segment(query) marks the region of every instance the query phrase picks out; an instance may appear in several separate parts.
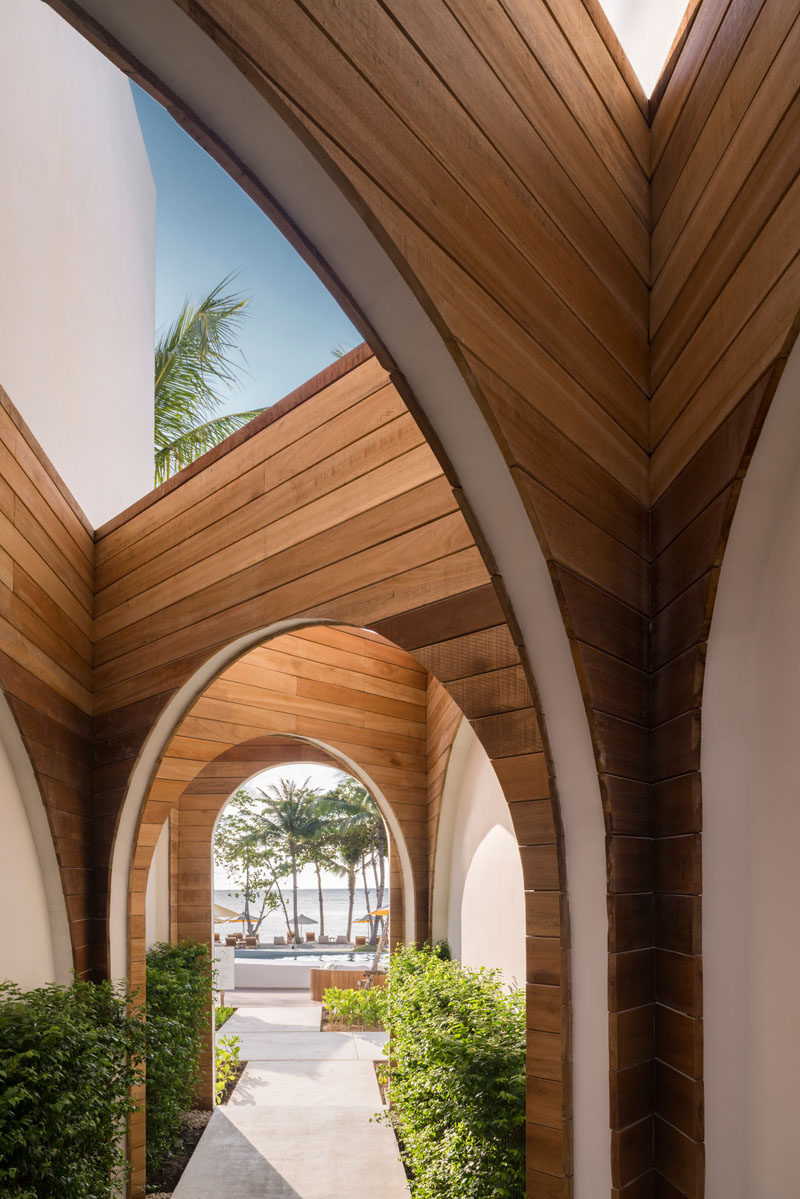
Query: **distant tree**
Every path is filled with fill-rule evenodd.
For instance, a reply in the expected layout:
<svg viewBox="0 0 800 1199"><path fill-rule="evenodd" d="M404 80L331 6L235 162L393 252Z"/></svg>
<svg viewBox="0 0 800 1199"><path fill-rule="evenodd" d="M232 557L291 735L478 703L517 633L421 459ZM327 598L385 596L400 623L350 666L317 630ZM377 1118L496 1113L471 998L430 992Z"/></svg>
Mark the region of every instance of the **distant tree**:
<svg viewBox="0 0 800 1199"><path fill-rule="evenodd" d="M374 876L377 908L382 908L384 903L386 854L388 848L385 825L376 804L364 787L351 776L342 774L334 787L321 797L321 809L329 814L335 827L334 842L338 845L341 867L348 880L349 898L348 940L350 936L354 895L358 870L361 871L367 912L371 909L367 870L370 865ZM376 940L382 918L369 920L370 940Z"/></svg>
<svg viewBox="0 0 800 1199"><path fill-rule="evenodd" d="M155 344L154 419L155 483L160 484L258 415L263 409L225 415L216 415L225 397L219 393L239 383L243 358L238 348L238 335L244 322L249 296L225 291L232 279L229 274L199 303L185 302L175 321L159 334Z"/></svg>
<svg viewBox="0 0 800 1199"><path fill-rule="evenodd" d="M217 826L214 838L214 856L216 864L226 870L233 884L231 891L243 900L244 915L248 934L257 933L267 915L282 905L285 915L286 909L279 883L288 874L289 864L278 841L265 838L254 840L252 831L260 825L263 805L245 789L239 789L230 800Z"/></svg>
<svg viewBox="0 0 800 1199"><path fill-rule="evenodd" d="M318 792L308 785L308 779L301 785L291 780L279 779L278 783L269 785L266 790L260 792L265 801L264 808L256 829L252 835L254 839L281 846L288 857L291 867L293 904L293 927L296 941L300 940L298 917L298 870L310 860L311 846L319 833L322 822L322 815L319 809Z"/></svg>

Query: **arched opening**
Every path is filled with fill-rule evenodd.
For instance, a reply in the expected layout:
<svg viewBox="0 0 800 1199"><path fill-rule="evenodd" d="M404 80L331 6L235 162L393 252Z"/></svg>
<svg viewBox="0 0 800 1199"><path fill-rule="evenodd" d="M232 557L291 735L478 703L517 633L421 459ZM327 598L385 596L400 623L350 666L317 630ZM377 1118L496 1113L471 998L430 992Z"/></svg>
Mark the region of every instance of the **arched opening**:
<svg viewBox="0 0 800 1199"><path fill-rule="evenodd" d="M796 1184L796 1139L789 1113L794 1112L798 1067L796 1016L800 994L795 929L800 905L796 852L800 831L796 779L797 681L800 658L797 617L800 594L796 549L800 526L800 347L796 343L778 385L739 497L721 570L709 637L703 700L703 972L704 978L707 1195L712 1199L740 1199L784 1193Z"/></svg>
<svg viewBox="0 0 800 1199"><path fill-rule="evenodd" d="M421 647L416 658L381 637L355 628L300 622L238 654L197 693L172 732L144 789L129 877L129 960L133 969L144 962L146 923L135 918L144 905L153 852L169 819L175 855L176 916L171 935L211 939L213 897L210 855L214 823L235 787L264 767L292 760L335 762L365 784L387 822L394 848L391 887L393 936L420 943L431 936L429 893L440 799L454 740L463 718L455 701L420 662L434 656L435 647ZM550 1004L550 1029L532 1034L544 1053L555 1051L559 1058L543 1068L551 1075L560 1071L561 1034L552 1014L552 997L560 995L560 972L553 972L551 945L561 946L561 887L551 802L546 796L546 773L537 780L530 772L533 758L508 753L499 730L506 717L479 717L474 724L486 748L471 734L504 805L518 863L521 906L523 884L528 890L530 936L526 943L524 920L517 928L516 960L524 962L527 948L533 1001ZM541 745L527 691L512 700L506 687L501 707L514 710L516 724L533 721L524 743L533 750ZM449 684L452 695L469 694L470 666L462 662L463 675ZM483 637L478 648L483 670L491 651L491 638ZM206 1101L211 1102L211 1053L206 1056ZM501 643L506 657L513 647L507 639ZM486 704L484 679L481 703Z"/></svg>

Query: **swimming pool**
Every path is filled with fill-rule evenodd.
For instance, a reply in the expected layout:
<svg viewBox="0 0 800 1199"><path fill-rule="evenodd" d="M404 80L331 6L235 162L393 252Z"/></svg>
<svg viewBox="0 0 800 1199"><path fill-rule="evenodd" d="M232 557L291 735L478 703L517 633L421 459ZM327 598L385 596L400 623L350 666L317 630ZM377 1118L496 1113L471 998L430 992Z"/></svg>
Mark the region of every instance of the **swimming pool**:
<svg viewBox="0 0 800 1199"><path fill-rule="evenodd" d="M310 966L344 966L348 963L353 963L362 968L371 967L374 956L374 948L367 952L332 948L324 952L316 951L301 951L284 948L257 948L243 949L235 948L235 959L245 961L258 960L294 962Z"/></svg>

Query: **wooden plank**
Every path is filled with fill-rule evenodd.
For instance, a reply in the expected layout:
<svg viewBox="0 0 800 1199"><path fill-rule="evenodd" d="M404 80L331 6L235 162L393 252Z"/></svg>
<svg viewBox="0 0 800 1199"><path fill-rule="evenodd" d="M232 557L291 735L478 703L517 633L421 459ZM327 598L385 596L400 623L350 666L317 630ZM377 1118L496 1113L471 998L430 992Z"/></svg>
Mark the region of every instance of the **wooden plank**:
<svg viewBox="0 0 800 1199"><path fill-rule="evenodd" d="M216 550L218 562L230 560L233 545L260 547L266 540L267 552L274 555L343 523L347 519L370 511L379 496L384 502L442 476L440 470L427 445L420 446L327 494L312 470L303 475L309 486L317 483L317 498L309 503L293 506L289 495L275 508L272 493L255 501L230 517L195 535L186 537L172 550L128 574L97 597L96 634L102 638L115 630L114 610L129 607L128 601L146 592L160 594L172 591L174 582L183 576L189 581L192 569L203 570ZM419 436L414 426L415 440Z"/></svg>
<svg viewBox="0 0 800 1199"><path fill-rule="evenodd" d="M800 278L800 257L796 257L788 266L775 287L766 295L748 323L695 393L692 402L674 422L654 452L651 460L653 500L657 500L693 455L736 406L739 401L774 362L782 351L797 314L797 295Z"/></svg>
<svg viewBox="0 0 800 1199"><path fill-rule="evenodd" d="M316 467L316 478L328 480L329 489L343 478L354 479L369 468L369 454L376 441L398 437L392 424L407 414L399 397L392 387L385 386L318 425L310 418L307 435L296 437L275 453L266 439L232 452L225 465L230 468L241 467L227 482L219 469L212 469L205 479L205 494L187 509L172 514L164 504L155 505L150 513L150 530L110 557L102 555L102 544L98 548L97 587L101 590L127 572L132 561L148 560L173 548L181 530L190 527L196 533L235 513L252 501L271 493L275 512L289 512L285 494L292 486L297 491L297 505L314 498L315 492L304 485L303 473ZM404 426L400 435L408 436L408 430ZM419 444L420 438L406 445ZM258 447L262 453L253 455Z"/></svg>
<svg viewBox="0 0 800 1199"><path fill-rule="evenodd" d="M353 581L382 577L370 571L389 554L389 547L398 536L412 539L399 542L399 546L421 546L441 528L446 537L441 546L465 540L465 527L446 483L440 478L353 517L342 524L270 556L268 549L270 530L263 529L186 570L174 582L161 584L113 615L120 629L103 637L102 632L110 621L99 623L95 663L102 664L142 643L142 639L152 635L150 617L157 613L159 633L186 628L205 613L225 610L234 595L258 597L293 588L295 596L303 585L302 600L315 593L322 599L332 592L341 595ZM314 592L302 582L314 577L322 589ZM432 545L422 553L430 560L437 556ZM359 552L367 558L351 553L354 545L370 547ZM356 574L356 558L363 566L361 577ZM181 598L173 601L179 581Z"/></svg>
<svg viewBox="0 0 800 1199"><path fill-rule="evenodd" d="M800 132L800 96L787 109L756 161L752 170L738 190L743 155L751 161L756 156L764 127L760 121L754 139L736 139L736 153L725 153L709 186L709 194L703 194L653 289L650 314L652 339L651 354L651 378L655 387L661 381L681 348L716 298L748 250L756 233L765 225L776 204L780 202L797 174L796 147ZM709 204L723 193L735 197L720 221L718 211L716 227L711 231L712 222L701 218L710 211ZM750 124L750 110L744 121Z"/></svg>
<svg viewBox="0 0 800 1199"><path fill-rule="evenodd" d="M709 49L713 43L722 20L730 4L730 0L703 0L696 7L696 13L686 40L675 62L667 85L659 97L656 89L657 103L651 122L651 172L657 167L666 144L671 136L704 63Z"/></svg>
<svg viewBox="0 0 800 1199"><path fill-rule="evenodd" d="M543 548L546 555L601 587L643 613L648 610L649 600L647 570L645 560L614 539L519 469L513 468L511 472L536 526L543 531L547 543Z"/></svg>
<svg viewBox="0 0 800 1199"><path fill-rule="evenodd" d="M466 357L487 398L504 440L504 452L509 465L519 465L533 478L641 556L647 553L647 509L618 480L601 467L580 447L529 405L483 362L467 351Z"/></svg>
<svg viewBox="0 0 800 1199"><path fill-rule="evenodd" d="M679 232L685 225L703 190L707 185L723 152L734 137L777 53L795 21L796 11L781 0L766 0L754 23L744 51L733 66L701 132L689 142L691 152L662 209L659 204L658 172L653 180L654 214L651 262L654 280L658 276ZM755 6L747 0L733 0L741 9L744 22L751 21ZM789 50L788 39L782 53L796 55L796 46ZM778 114L779 119L792 97L790 93ZM774 115L767 128L774 127ZM786 67L777 68L778 72L785 73Z"/></svg>
<svg viewBox="0 0 800 1199"><path fill-rule="evenodd" d="M735 341L765 298L775 291L786 268L800 252L800 178L798 178L770 218L728 281L714 305L699 323L654 394L652 401L652 438L654 449L695 394L699 386Z"/></svg>
<svg viewBox="0 0 800 1199"><path fill-rule="evenodd" d="M686 169L693 148L698 141L713 109L731 74L741 50L763 5L763 0L734 0L723 6L718 3L710 4L707 18L695 29L686 64L692 79L690 103L684 105L673 126L670 137L664 141L665 123L656 117L653 124L652 151L652 219L654 225L661 215L675 183ZM699 62L700 41L705 52Z"/></svg>
<svg viewBox="0 0 800 1199"><path fill-rule="evenodd" d="M117 532L126 525L129 545L149 524L148 511L156 505L173 515L182 512L207 493L207 478L198 480L210 467L216 480L228 482L238 471L231 463L230 454L235 453L239 472L244 461L263 459L262 443L267 442L274 454L317 425L387 384L388 375L365 345L361 345L308 381L282 400L267 409L253 421L97 530L95 536L98 555L103 557L103 547L116 553L123 543ZM306 407L303 402L312 394L315 398L313 404Z"/></svg>

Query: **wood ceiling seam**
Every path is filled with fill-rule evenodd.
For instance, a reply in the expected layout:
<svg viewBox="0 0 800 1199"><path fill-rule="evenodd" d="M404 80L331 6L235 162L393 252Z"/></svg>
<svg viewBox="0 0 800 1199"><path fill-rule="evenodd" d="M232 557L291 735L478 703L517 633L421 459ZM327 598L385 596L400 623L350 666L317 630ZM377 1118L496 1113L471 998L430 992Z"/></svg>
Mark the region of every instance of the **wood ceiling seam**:
<svg viewBox="0 0 800 1199"><path fill-rule="evenodd" d="M651 261L653 279L657 278L680 231L689 219L709 184L727 148L734 143L738 131L760 91L784 45L797 27L797 18L787 22L785 0L763 0L763 4L747 38L709 113L705 123L689 147L686 162L674 181L674 185L659 215L654 212ZM755 81L741 81L740 74L744 71L756 71ZM776 46L770 17L777 22L780 33ZM714 151L710 154L708 142L713 138Z"/></svg>

